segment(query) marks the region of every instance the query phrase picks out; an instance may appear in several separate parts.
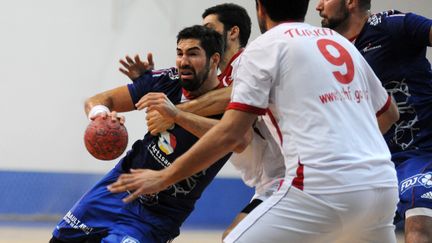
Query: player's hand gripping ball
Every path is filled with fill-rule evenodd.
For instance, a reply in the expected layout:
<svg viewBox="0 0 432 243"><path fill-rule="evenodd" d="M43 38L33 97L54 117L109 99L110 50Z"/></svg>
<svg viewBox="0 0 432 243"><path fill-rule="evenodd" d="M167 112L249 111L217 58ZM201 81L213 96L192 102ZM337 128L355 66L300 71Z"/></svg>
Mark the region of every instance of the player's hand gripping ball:
<svg viewBox="0 0 432 243"><path fill-rule="evenodd" d="M127 146L128 140L128 134L126 128L117 120L114 121L107 117L98 116L87 126L84 137L85 145L89 153L99 160L113 160L119 157L123 153Z"/></svg>

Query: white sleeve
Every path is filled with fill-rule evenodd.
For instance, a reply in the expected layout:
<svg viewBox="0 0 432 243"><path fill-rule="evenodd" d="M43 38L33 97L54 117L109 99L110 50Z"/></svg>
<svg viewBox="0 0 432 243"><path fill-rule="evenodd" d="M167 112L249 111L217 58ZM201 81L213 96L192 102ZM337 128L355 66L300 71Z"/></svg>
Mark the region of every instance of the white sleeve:
<svg viewBox="0 0 432 243"><path fill-rule="evenodd" d="M276 77L278 69L278 57L279 53L277 47L269 43L265 43L261 37L249 45L233 66L233 89L231 102L228 109L236 109L263 115L265 110L268 106L269 102L269 95L273 85L273 81Z"/></svg>

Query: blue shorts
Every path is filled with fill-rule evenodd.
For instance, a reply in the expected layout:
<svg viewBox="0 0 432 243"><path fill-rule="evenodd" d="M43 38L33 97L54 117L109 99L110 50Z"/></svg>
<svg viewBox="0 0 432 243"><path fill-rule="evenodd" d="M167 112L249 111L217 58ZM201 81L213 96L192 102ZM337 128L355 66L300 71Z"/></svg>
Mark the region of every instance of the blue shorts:
<svg viewBox="0 0 432 243"><path fill-rule="evenodd" d="M404 219L406 211L412 208L423 207L432 209L432 153L414 151L412 152L406 152L393 154L393 161L395 161L399 185L399 196L400 200L398 205L397 214L397 218Z"/></svg>
<svg viewBox="0 0 432 243"><path fill-rule="evenodd" d="M58 224L53 232L53 236L61 240L69 242L80 241L86 239L100 239L104 243L164 243L169 242L179 234L179 228L168 217L158 214L153 213L137 201L127 204L123 203L122 199L127 196L127 193L122 193L114 194L108 191L106 186L116 181L120 174L123 172L120 163L112 170L76 203Z"/></svg>

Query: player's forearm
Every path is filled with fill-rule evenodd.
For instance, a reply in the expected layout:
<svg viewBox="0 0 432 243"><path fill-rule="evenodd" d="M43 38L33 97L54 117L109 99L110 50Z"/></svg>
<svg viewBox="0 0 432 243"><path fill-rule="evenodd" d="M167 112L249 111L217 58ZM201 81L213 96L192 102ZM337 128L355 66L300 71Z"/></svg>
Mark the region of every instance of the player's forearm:
<svg viewBox="0 0 432 243"><path fill-rule="evenodd" d="M392 97L391 103L388 109L384 113L377 117L379 127L382 134L384 134L391 128L393 124L399 120L399 112L397 107Z"/></svg>
<svg viewBox="0 0 432 243"><path fill-rule="evenodd" d="M185 154L181 156L167 168L165 169L164 174L167 176L164 176L167 185L171 185L191 176L211 166L215 162L234 149L235 145L235 141L230 136L226 136L227 132L216 125L216 126L207 133L190 149Z"/></svg>
<svg viewBox="0 0 432 243"><path fill-rule="evenodd" d="M122 86L117 88L100 93L93 96L89 98L85 101L85 112L87 116L93 106L99 105L103 105L107 107L111 110L121 112L130 111L134 109L134 105L130 96L127 86Z"/></svg>
<svg viewBox="0 0 432 243"><path fill-rule="evenodd" d="M209 116L213 115L222 114L225 110L230 101L232 86L212 91L205 94L191 101L182 104L176 105L180 110L196 114L202 116Z"/></svg>
<svg viewBox="0 0 432 243"><path fill-rule="evenodd" d="M207 118L190 113L189 112L179 111L179 112L174 120L174 122L182 127L189 132L198 137L201 137L214 126L219 122L219 120Z"/></svg>
<svg viewBox="0 0 432 243"><path fill-rule="evenodd" d="M163 170L164 184L169 186L175 183L193 175L207 168L228 153L232 151L243 142L242 140L256 118L256 115L229 110L225 115L223 119L205 134L194 146L172 163L172 165Z"/></svg>

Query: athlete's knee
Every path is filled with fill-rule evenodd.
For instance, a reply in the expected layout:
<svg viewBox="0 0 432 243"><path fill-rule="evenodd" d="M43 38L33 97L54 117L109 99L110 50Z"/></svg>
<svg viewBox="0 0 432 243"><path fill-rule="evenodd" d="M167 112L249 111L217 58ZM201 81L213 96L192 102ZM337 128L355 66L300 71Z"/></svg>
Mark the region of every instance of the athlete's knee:
<svg viewBox="0 0 432 243"><path fill-rule="evenodd" d="M229 228L225 230L222 235L222 242L232 230L232 228Z"/></svg>
<svg viewBox="0 0 432 243"><path fill-rule="evenodd" d="M432 217L424 216L412 216L405 219L405 242L408 243L432 243Z"/></svg>

